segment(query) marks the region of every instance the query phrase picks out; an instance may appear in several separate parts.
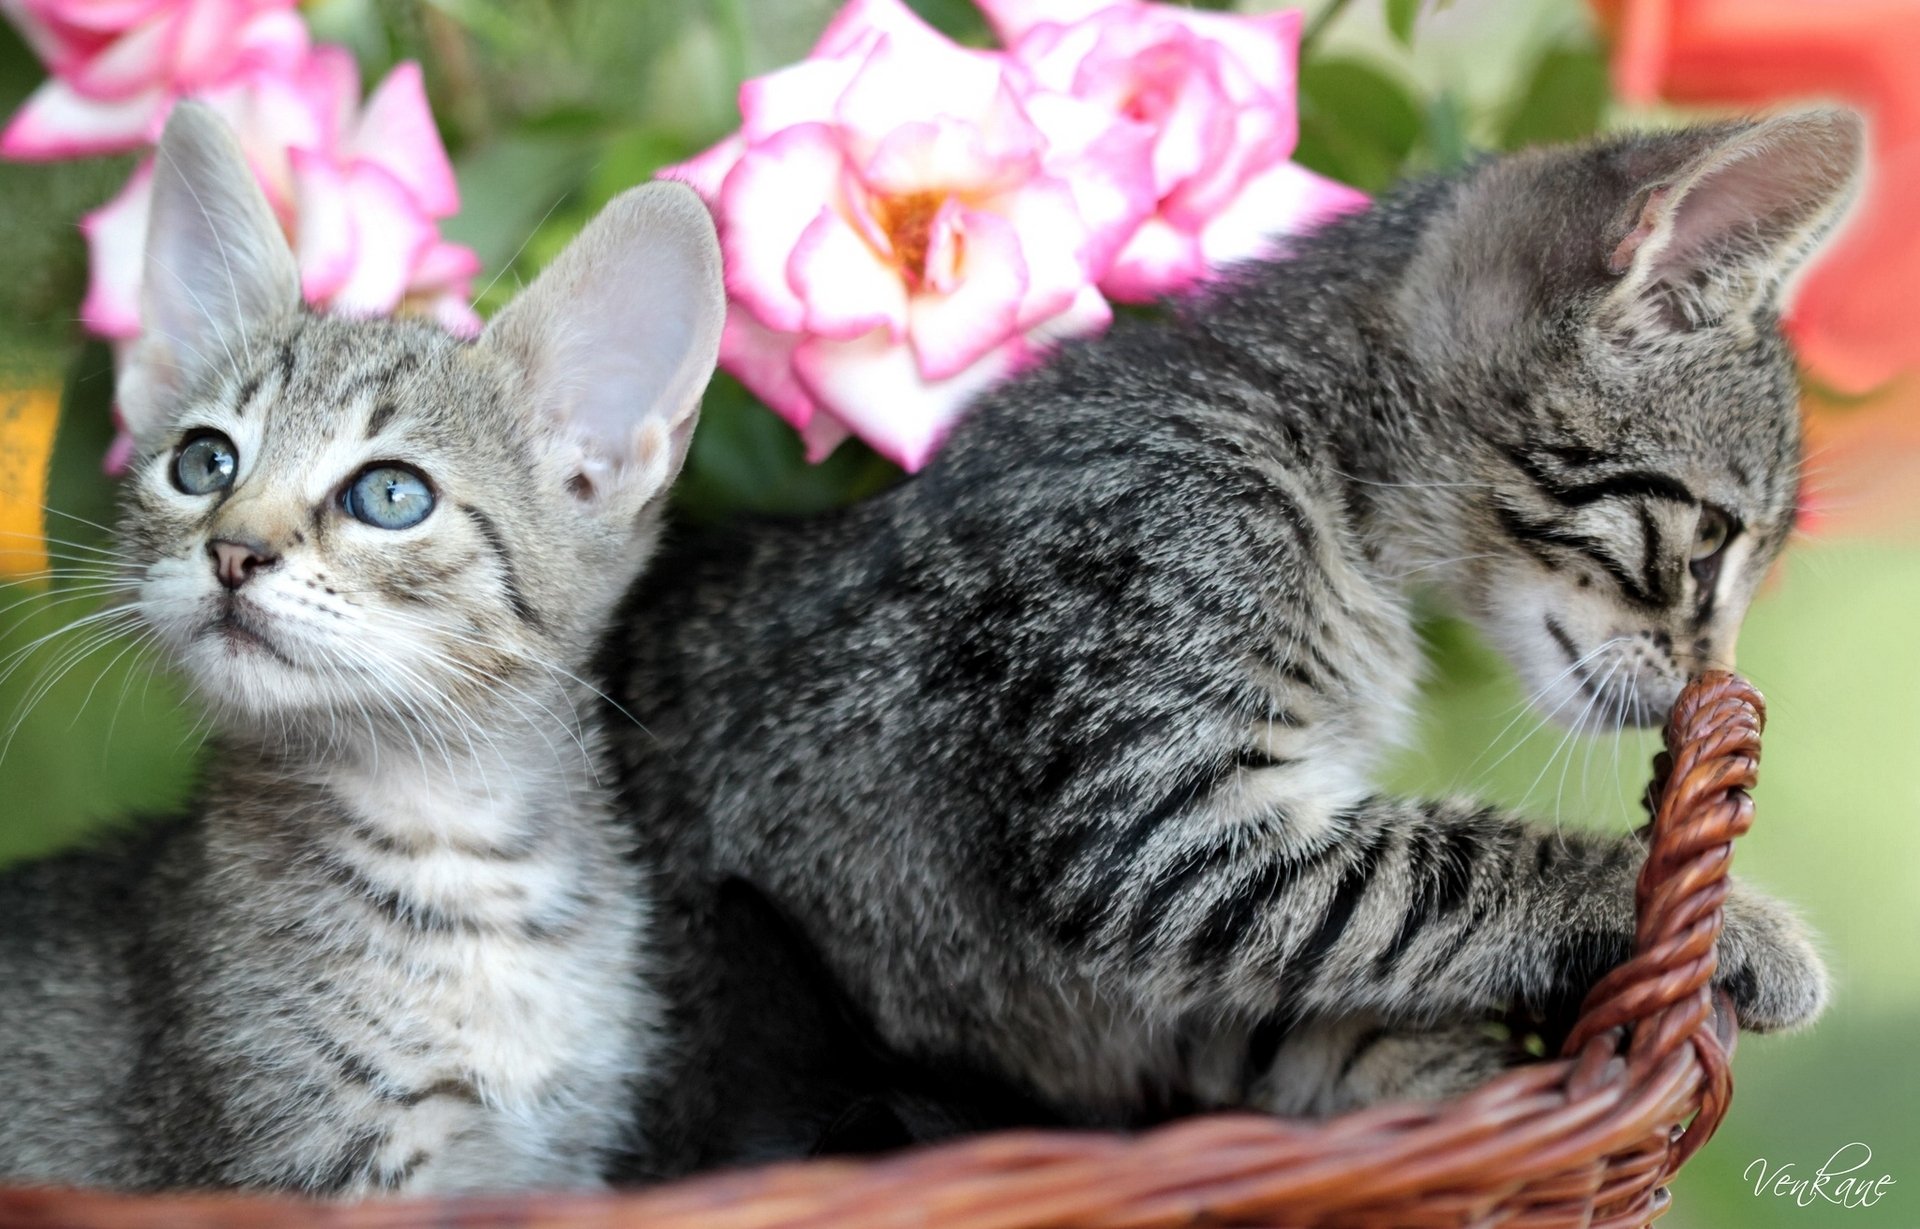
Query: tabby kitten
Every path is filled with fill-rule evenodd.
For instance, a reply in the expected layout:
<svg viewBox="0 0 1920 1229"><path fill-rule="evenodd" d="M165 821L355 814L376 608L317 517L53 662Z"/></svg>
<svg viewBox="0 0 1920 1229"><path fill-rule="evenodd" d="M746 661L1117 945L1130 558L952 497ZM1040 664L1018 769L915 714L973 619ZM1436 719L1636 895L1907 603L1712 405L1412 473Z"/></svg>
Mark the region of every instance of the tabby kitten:
<svg viewBox="0 0 1920 1229"><path fill-rule="evenodd" d="M823 519L686 541L638 587L607 656L609 687L647 730L619 741L626 802L649 853L673 866L674 902L722 875L752 881L804 930L887 1043L912 1057L1006 1077L1078 1121L1127 1124L1193 1105L1322 1112L1389 1097L1448 1094L1510 1059L1466 1023L1488 1007L1575 996L1628 951L1641 844L1629 836L1558 830L1474 801L1390 797L1374 783L1383 755L1404 738L1422 660L1413 599L1426 591L1501 647L1546 711L1585 728L1659 721L1690 673L1731 663L1742 613L1791 531L1801 456L1794 362L1777 325L1783 285L1834 225L1856 187L1864 137L1853 114L1821 111L1515 154L1402 188L1159 322L1128 322L982 398L929 469L881 497ZM1821 962L1789 912L1743 886L1730 898L1717 975L1750 1030L1805 1025L1826 997ZM699 1124L711 1108L683 1101L661 1113Z"/></svg>
<svg viewBox="0 0 1920 1229"><path fill-rule="evenodd" d="M192 813L101 847L8 870L0 889L0 1178L124 1187L265 1187L328 1195L592 1184L628 1129L634 1085L661 1062L648 898L602 779L603 738L578 673L622 592L645 564L714 359L724 306L712 223L689 191L655 184L620 197L471 345L417 321L332 319L304 311L293 256L230 134L211 112L183 103L169 120L156 163L143 310L148 329L120 391L138 445L119 533L139 618L179 663L219 730Z"/></svg>

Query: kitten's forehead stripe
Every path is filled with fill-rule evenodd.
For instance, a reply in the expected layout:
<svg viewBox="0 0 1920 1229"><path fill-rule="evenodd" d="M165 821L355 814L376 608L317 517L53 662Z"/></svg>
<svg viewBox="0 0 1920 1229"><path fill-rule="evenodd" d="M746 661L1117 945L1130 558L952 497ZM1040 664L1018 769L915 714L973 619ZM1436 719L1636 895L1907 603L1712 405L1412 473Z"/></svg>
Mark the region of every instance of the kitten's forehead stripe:
<svg viewBox="0 0 1920 1229"><path fill-rule="evenodd" d="M239 386L234 399L234 414L238 417L244 417L264 383L264 375L257 372L250 376Z"/></svg>
<svg viewBox="0 0 1920 1229"><path fill-rule="evenodd" d="M406 351L383 366L372 371L348 373L332 394L332 401L343 407L351 405L363 396L370 394L380 399L390 398L397 392L401 379L419 369L422 363L422 355Z"/></svg>
<svg viewBox="0 0 1920 1229"><path fill-rule="evenodd" d="M293 336L283 341L276 360L279 377L279 390L283 396L291 389L298 363L298 341L302 330L298 330Z"/></svg>
<svg viewBox="0 0 1920 1229"><path fill-rule="evenodd" d="M369 416L364 438L371 440L378 436L398 412L398 404L389 397L384 397L375 403Z"/></svg>

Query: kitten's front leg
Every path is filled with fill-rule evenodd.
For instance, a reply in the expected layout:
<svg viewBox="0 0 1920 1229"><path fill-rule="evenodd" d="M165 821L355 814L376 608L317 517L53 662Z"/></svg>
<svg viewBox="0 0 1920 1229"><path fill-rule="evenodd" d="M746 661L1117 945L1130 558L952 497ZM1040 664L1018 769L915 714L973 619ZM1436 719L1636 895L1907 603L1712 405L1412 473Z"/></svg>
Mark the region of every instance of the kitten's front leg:
<svg viewBox="0 0 1920 1229"><path fill-rule="evenodd" d="M1635 838L1537 828L1491 807L1370 796L1332 807L1323 799L1278 800L1269 794L1258 814L1227 815L1206 799L1145 835L1124 821L1103 821L1077 833L1074 858L1049 893L1053 930L1093 966L1095 977L1132 984L1139 1002L1182 1010L1224 1010L1259 1019L1277 1010L1332 1019L1366 1011L1406 1019L1462 1018L1500 1004L1557 1002L1579 994L1631 952L1634 885L1645 850ZM1826 976L1812 944L1787 909L1738 886L1728 901L1717 982L1733 994L1743 1027L1761 1032L1810 1022L1826 1000Z"/></svg>
<svg viewBox="0 0 1920 1229"><path fill-rule="evenodd" d="M539 1147L521 1135L511 1113L482 1105L476 1092L458 1080L387 1096L382 1102L339 1107L319 1148L297 1159L308 1168L275 1183L331 1198L360 1199L372 1196L434 1196L527 1188L589 1190L604 1187L597 1168L600 1151L587 1145L562 1154L558 1147Z"/></svg>

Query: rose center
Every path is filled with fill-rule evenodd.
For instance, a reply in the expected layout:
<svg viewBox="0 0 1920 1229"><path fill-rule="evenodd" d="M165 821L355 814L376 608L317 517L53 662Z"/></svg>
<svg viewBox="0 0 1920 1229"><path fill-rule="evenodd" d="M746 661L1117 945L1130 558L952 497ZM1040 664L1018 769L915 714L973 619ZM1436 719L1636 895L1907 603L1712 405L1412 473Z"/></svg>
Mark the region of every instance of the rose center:
<svg viewBox="0 0 1920 1229"><path fill-rule="evenodd" d="M915 288L925 277L928 254L933 242L933 227L944 201L943 195L932 192L919 192L878 200L875 211L876 219L887 239L894 264Z"/></svg>

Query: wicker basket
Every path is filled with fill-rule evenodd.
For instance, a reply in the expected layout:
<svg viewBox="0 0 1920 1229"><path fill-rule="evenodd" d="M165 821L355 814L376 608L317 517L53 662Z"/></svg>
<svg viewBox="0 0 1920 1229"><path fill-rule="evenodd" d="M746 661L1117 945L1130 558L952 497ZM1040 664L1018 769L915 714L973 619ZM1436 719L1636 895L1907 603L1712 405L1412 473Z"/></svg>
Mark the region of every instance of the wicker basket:
<svg viewBox="0 0 1920 1229"><path fill-rule="evenodd" d="M1379 1107L1316 1125L1241 1114L1198 1117L1137 1136L1060 1132L1005 1132L871 1162L817 1161L709 1177L635 1193L331 1204L228 1195L137 1197L58 1189L0 1189L0 1227L7 1229L235 1229L260 1227L578 1229L625 1226L665 1229L1156 1229L1173 1226L1324 1226L1422 1229L1429 1226L1640 1227L1665 1210L1669 1178L1712 1134L1729 1105L1732 1016L1708 991L1732 839L1748 830L1764 709L1758 693L1732 675L1714 674L1691 684L1675 708L1652 796L1658 799L1651 851L1638 885L1636 954L1591 990L1560 1059L1526 1066L1451 1104Z"/></svg>

